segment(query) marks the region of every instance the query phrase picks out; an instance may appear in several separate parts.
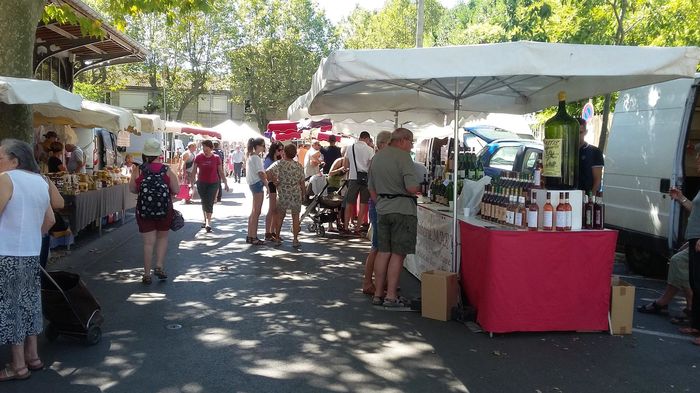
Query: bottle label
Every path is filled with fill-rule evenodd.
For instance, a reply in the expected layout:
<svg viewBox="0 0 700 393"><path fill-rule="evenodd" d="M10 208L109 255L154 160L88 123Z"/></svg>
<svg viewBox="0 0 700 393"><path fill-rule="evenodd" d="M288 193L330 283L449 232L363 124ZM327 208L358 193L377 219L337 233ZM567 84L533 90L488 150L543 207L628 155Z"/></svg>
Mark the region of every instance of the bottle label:
<svg viewBox="0 0 700 393"><path fill-rule="evenodd" d="M553 223L553 213L550 211L545 211L543 214L543 227L547 228L551 228Z"/></svg>
<svg viewBox="0 0 700 393"><path fill-rule="evenodd" d="M520 227L522 226L523 222L522 218L523 216L522 212L517 212L515 215L515 226Z"/></svg>
<svg viewBox="0 0 700 393"><path fill-rule="evenodd" d="M536 169L534 173L534 184L536 188L541 186L541 171L540 169Z"/></svg>
<svg viewBox="0 0 700 393"><path fill-rule="evenodd" d="M557 211L556 214L556 227L559 228L564 228L566 225L566 212L562 211Z"/></svg>
<svg viewBox="0 0 700 393"><path fill-rule="evenodd" d="M573 213L571 210L567 210L565 214L566 218L566 223L565 227L567 228L571 228L572 226Z"/></svg>
<svg viewBox="0 0 700 393"><path fill-rule="evenodd" d="M534 210L536 211L528 211L527 214L527 220L528 228L537 228L538 222L538 211Z"/></svg>
<svg viewBox="0 0 700 393"><path fill-rule="evenodd" d="M506 222L509 224L514 224L514 220L515 216L514 212L510 211L507 211L506 214Z"/></svg>
<svg viewBox="0 0 700 393"><path fill-rule="evenodd" d="M563 140L561 139L545 139L543 142L544 146L543 163L543 170L542 175L548 177L561 177L562 152Z"/></svg>

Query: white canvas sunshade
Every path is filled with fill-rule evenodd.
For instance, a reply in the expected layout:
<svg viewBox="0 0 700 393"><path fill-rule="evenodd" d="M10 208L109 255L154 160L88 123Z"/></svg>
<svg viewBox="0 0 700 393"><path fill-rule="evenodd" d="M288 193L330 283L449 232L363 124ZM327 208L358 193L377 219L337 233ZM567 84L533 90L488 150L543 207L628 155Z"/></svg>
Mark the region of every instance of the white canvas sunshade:
<svg viewBox="0 0 700 393"><path fill-rule="evenodd" d="M115 134L121 131L137 132L140 128L140 121L133 115L132 111L123 108L101 103L86 100L82 100L81 111L73 111L51 105L34 105L32 108L34 112L34 125L49 124L70 125L76 127L83 127L87 128L98 127L104 128Z"/></svg>
<svg viewBox="0 0 700 393"><path fill-rule="evenodd" d="M8 104L23 104L30 105L41 104L57 106L68 110L79 111L81 108L82 97L60 88L49 81L44 81L31 79L0 76L0 102Z"/></svg>
<svg viewBox="0 0 700 393"><path fill-rule="evenodd" d="M459 119L461 108L471 111L521 114L533 112L556 104L558 91L565 91L569 101L683 77L692 77L700 59L700 49L696 47L664 48L541 43L535 42L510 42L505 43L465 46L407 49L371 50L343 50L334 52L322 61L312 80L312 87L297 104L313 115L381 111L399 111L419 109L454 111L454 118ZM453 272L457 269L457 236L452 236ZM455 203L452 229L457 232L457 207ZM458 125L455 121L453 138L458 139Z"/></svg>
<svg viewBox="0 0 700 393"><path fill-rule="evenodd" d="M237 123L231 120L227 120L211 128L220 133L222 137L222 141L233 142L246 142L251 138L259 138L263 136L247 123Z"/></svg>
<svg viewBox="0 0 700 393"><path fill-rule="evenodd" d="M165 122L161 119L159 115L151 114L133 114L140 122L141 127L139 130L143 132L147 132L151 133L160 132L165 130Z"/></svg>

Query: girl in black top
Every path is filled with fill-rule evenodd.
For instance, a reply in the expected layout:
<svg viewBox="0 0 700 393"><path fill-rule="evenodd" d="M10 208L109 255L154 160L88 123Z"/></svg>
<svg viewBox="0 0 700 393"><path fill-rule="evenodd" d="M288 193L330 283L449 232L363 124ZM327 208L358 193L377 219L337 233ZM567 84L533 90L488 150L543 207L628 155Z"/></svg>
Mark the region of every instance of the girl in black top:
<svg viewBox="0 0 700 393"><path fill-rule="evenodd" d="M50 146L49 156L48 163L48 172L51 173L66 171L66 168L60 158L63 152L63 144L59 142L53 142Z"/></svg>

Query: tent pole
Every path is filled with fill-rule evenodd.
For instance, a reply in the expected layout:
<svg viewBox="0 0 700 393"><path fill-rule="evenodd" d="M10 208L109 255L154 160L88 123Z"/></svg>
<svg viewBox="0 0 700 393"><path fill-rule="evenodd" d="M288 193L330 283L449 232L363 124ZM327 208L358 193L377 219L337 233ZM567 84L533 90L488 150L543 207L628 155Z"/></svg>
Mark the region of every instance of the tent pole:
<svg viewBox="0 0 700 393"><path fill-rule="evenodd" d="M399 111L394 111L394 129L399 128L399 122L398 115Z"/></svg>
<svg viewBox="0 0 700 393"><path fill-rule="evenodd" d="M453 206L453 223L452 231L453 235L452 242L452 272L458 272L459 265L458 256L459 255L458 248L459 244L458 233L458 206L457 201L458 193L457 172L458 168L459 144L459 116L461 103L458 97L458 83L456 78L455 81L454 116L453 153Z"/></svg>

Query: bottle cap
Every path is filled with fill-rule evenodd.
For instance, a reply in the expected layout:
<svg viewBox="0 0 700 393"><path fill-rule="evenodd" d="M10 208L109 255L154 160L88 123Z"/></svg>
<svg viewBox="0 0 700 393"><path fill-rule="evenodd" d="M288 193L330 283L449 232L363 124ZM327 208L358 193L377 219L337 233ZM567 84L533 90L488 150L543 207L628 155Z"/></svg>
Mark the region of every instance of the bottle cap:
<svg viewBox="0 0 700 393"><path fill-rule="evenodd" d="M565 101L566 99L566 93L564 91L560 91L558 94L558 100L561 101Z"/></svg>

